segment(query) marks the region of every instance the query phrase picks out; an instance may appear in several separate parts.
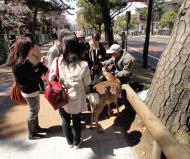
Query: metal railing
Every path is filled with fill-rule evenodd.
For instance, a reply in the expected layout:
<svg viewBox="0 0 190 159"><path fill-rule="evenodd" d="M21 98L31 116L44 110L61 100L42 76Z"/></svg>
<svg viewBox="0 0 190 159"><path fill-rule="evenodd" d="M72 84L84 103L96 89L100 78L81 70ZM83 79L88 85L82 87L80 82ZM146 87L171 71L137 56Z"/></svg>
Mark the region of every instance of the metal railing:
<svg viewBox="0 0 190 159"><path fill-rule="evenodd" d="M184 149L182 145L179 144L175 138L170 132L158 119L150 110L144 103L137 95L129 85L125 84L126 85L122 85L122 89L124 89L125 90L127 95L126 95L128 100L136 112L139 116L150 133L154 139L155 141L153 147L153 159L160 159L161 150L167 158L168 159L190 159L190 154Z"/></svg>

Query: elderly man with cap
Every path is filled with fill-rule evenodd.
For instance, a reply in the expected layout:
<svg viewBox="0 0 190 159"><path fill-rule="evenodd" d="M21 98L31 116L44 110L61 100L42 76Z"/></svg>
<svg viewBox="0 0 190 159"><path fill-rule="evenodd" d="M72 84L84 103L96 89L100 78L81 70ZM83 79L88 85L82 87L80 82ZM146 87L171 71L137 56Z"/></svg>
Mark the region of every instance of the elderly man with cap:
<svg viewBox="0 0 190 159"><path fill-rule="evenodd" d="M134 57L128 53L123 51L121 47L117 44L113 44L110 48L111 49L106 50L106 53L111 55L111 58L101 63L105 66L107 66L107 67L114 76L119 78L122 84L128 82L130 77L132 73L131 73L134 60Z"/></svg>

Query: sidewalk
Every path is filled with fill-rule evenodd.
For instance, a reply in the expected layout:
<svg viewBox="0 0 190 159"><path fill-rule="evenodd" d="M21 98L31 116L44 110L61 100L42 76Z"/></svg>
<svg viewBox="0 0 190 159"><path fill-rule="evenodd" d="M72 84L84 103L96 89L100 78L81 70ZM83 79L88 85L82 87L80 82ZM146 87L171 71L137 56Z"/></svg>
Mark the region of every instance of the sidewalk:
<svg viewBox="0 0 190 159"><path fill-rule="evenodd" d="M8 95L8 90L11 85L13 77L10 68L2 67L4 68L0 68L0 137L0 159L39 159L43 158L48 159L77 159L75 158L85 159L139 159L133 147L138 144L141 137L140 132L128 132L133 120L128 119L129 114L130 114L124 105L120 107L120 117L116 117L116 110L112 109L114 114L108 119L107 112L106 108L100 116L100 123L104 130L102 134L98 134L96 128L91 129L89 128L90 118L90 112L82 113L82 137L84 141L81 145L80 149L77 150L68 148L65 137L63 136L61 128L61 120L58 111L54 111L48 102L44 97L42 93L40 96L41 108L39 116L40 126L48 128L47 137L43 139L31 141L27 139L27 122L26 124L28 109L26 105L17 105L11 101ZM43 54L47 53L48 48L52 45L52 41L51 43L46 44L41 47Z"/></svg>

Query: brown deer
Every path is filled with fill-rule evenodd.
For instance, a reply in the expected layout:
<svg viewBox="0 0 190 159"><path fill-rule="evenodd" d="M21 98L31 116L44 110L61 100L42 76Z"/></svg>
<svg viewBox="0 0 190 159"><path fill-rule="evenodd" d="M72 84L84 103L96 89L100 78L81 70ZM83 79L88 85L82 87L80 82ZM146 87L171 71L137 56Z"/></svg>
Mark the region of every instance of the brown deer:
<svg viewBox="0 0 190 159"><path fill-rule="evenodd" d="M92 110L91 121L91 128L93 124L93 121L95 121L96 125L97 129L98 127L98 132L103 132L100 129L101 126L98 124L98 120L99 116L103 109L106 104L108 107L108 115L111 116L110 109L110 105L111 103L115 103L117 110L117 111L119 115L118 102L118 95L120 94L121 88L121 84L119 79L115 77L109 72L107 70L104 66L102 69L102 72L107 81L104 81L99 83L94 86L95 93L90 93L87 95L87 99L88 99Z"/></svg>

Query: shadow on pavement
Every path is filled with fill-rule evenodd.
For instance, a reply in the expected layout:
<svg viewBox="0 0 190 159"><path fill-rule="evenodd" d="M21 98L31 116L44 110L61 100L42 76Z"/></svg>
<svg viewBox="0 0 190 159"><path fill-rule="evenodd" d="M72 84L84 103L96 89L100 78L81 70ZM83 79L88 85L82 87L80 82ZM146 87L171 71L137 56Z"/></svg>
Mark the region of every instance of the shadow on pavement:
<svg viewBox="0 0 190 159"><path fill-rule="evenodd" d="M136 130L129 132L128 131L130 128L132 124L135 119L136 113L133 108L127 100L125 104L125 110L124 108L122 112L120 112L120 117L115 119L114 124L120 126L122 134L125 136L125 139L128 145L129 146L133 146L137 145L140 141L140 139L142 135L142 133L141 132Z"/></svg>
<svg viewBox="0 0 190 159"><path fill-rule="evenodd" d="M46 138L58 136L63 136L62 128L61 125L55 125L50 127L49 126L48 131L46 137Z"/></svg>
<svg viewBox="0 0 190 159"><path fill-rule="evenodd" d="M1 103L0 110L0 118L11 108L15 106L17 106L15 105L17 104L12 101L11 100L9 96L7 95L2 95L4 96L0 96L0 105Z"/></svg>
<svg viewBox="0 0 190 159"><path fill-rule="evenodd" d="M26 111L26 109L25 105L21 105L19 106L11 100L9 96L0 96L0 104L1 102L0 109L0 139L5 139L18 136L19 134L23 134L26 130L25 126L26 124L26 120L23 120L25 113L21 112L22 113L18 114L19 110L24 108Z"/></svg>
<svg viewBox="0 0 190 159"><path fill-rule="evenodd" d="M113 124L109 127L108 128L104 128L103 133L99 134L97 131L96 127L94 128L85 128L83 131L83 139L84 141L80 148L91 148L96 155L95 159L98 156L110 156L108 155L114 156L118 149L123 149L123 151L129 150L129 147L132 147L138 144L140 141L142 134L141 132L136 130L129 132L128 132L135 118L136 113L127 101L121 104L125 105L123 110L119 113L119 117L118 118L117 113L113 113L112 116L116 116L116 118L114 118ZM100 116L99 121L107 120L109 122L108 120L113 120L112 118L108 119L107 111L107 107L106 106ZM90 124L90 119L91 113L83 115L83 119L87 125ZM112 108L113 110L113 105Z"/></svg>

